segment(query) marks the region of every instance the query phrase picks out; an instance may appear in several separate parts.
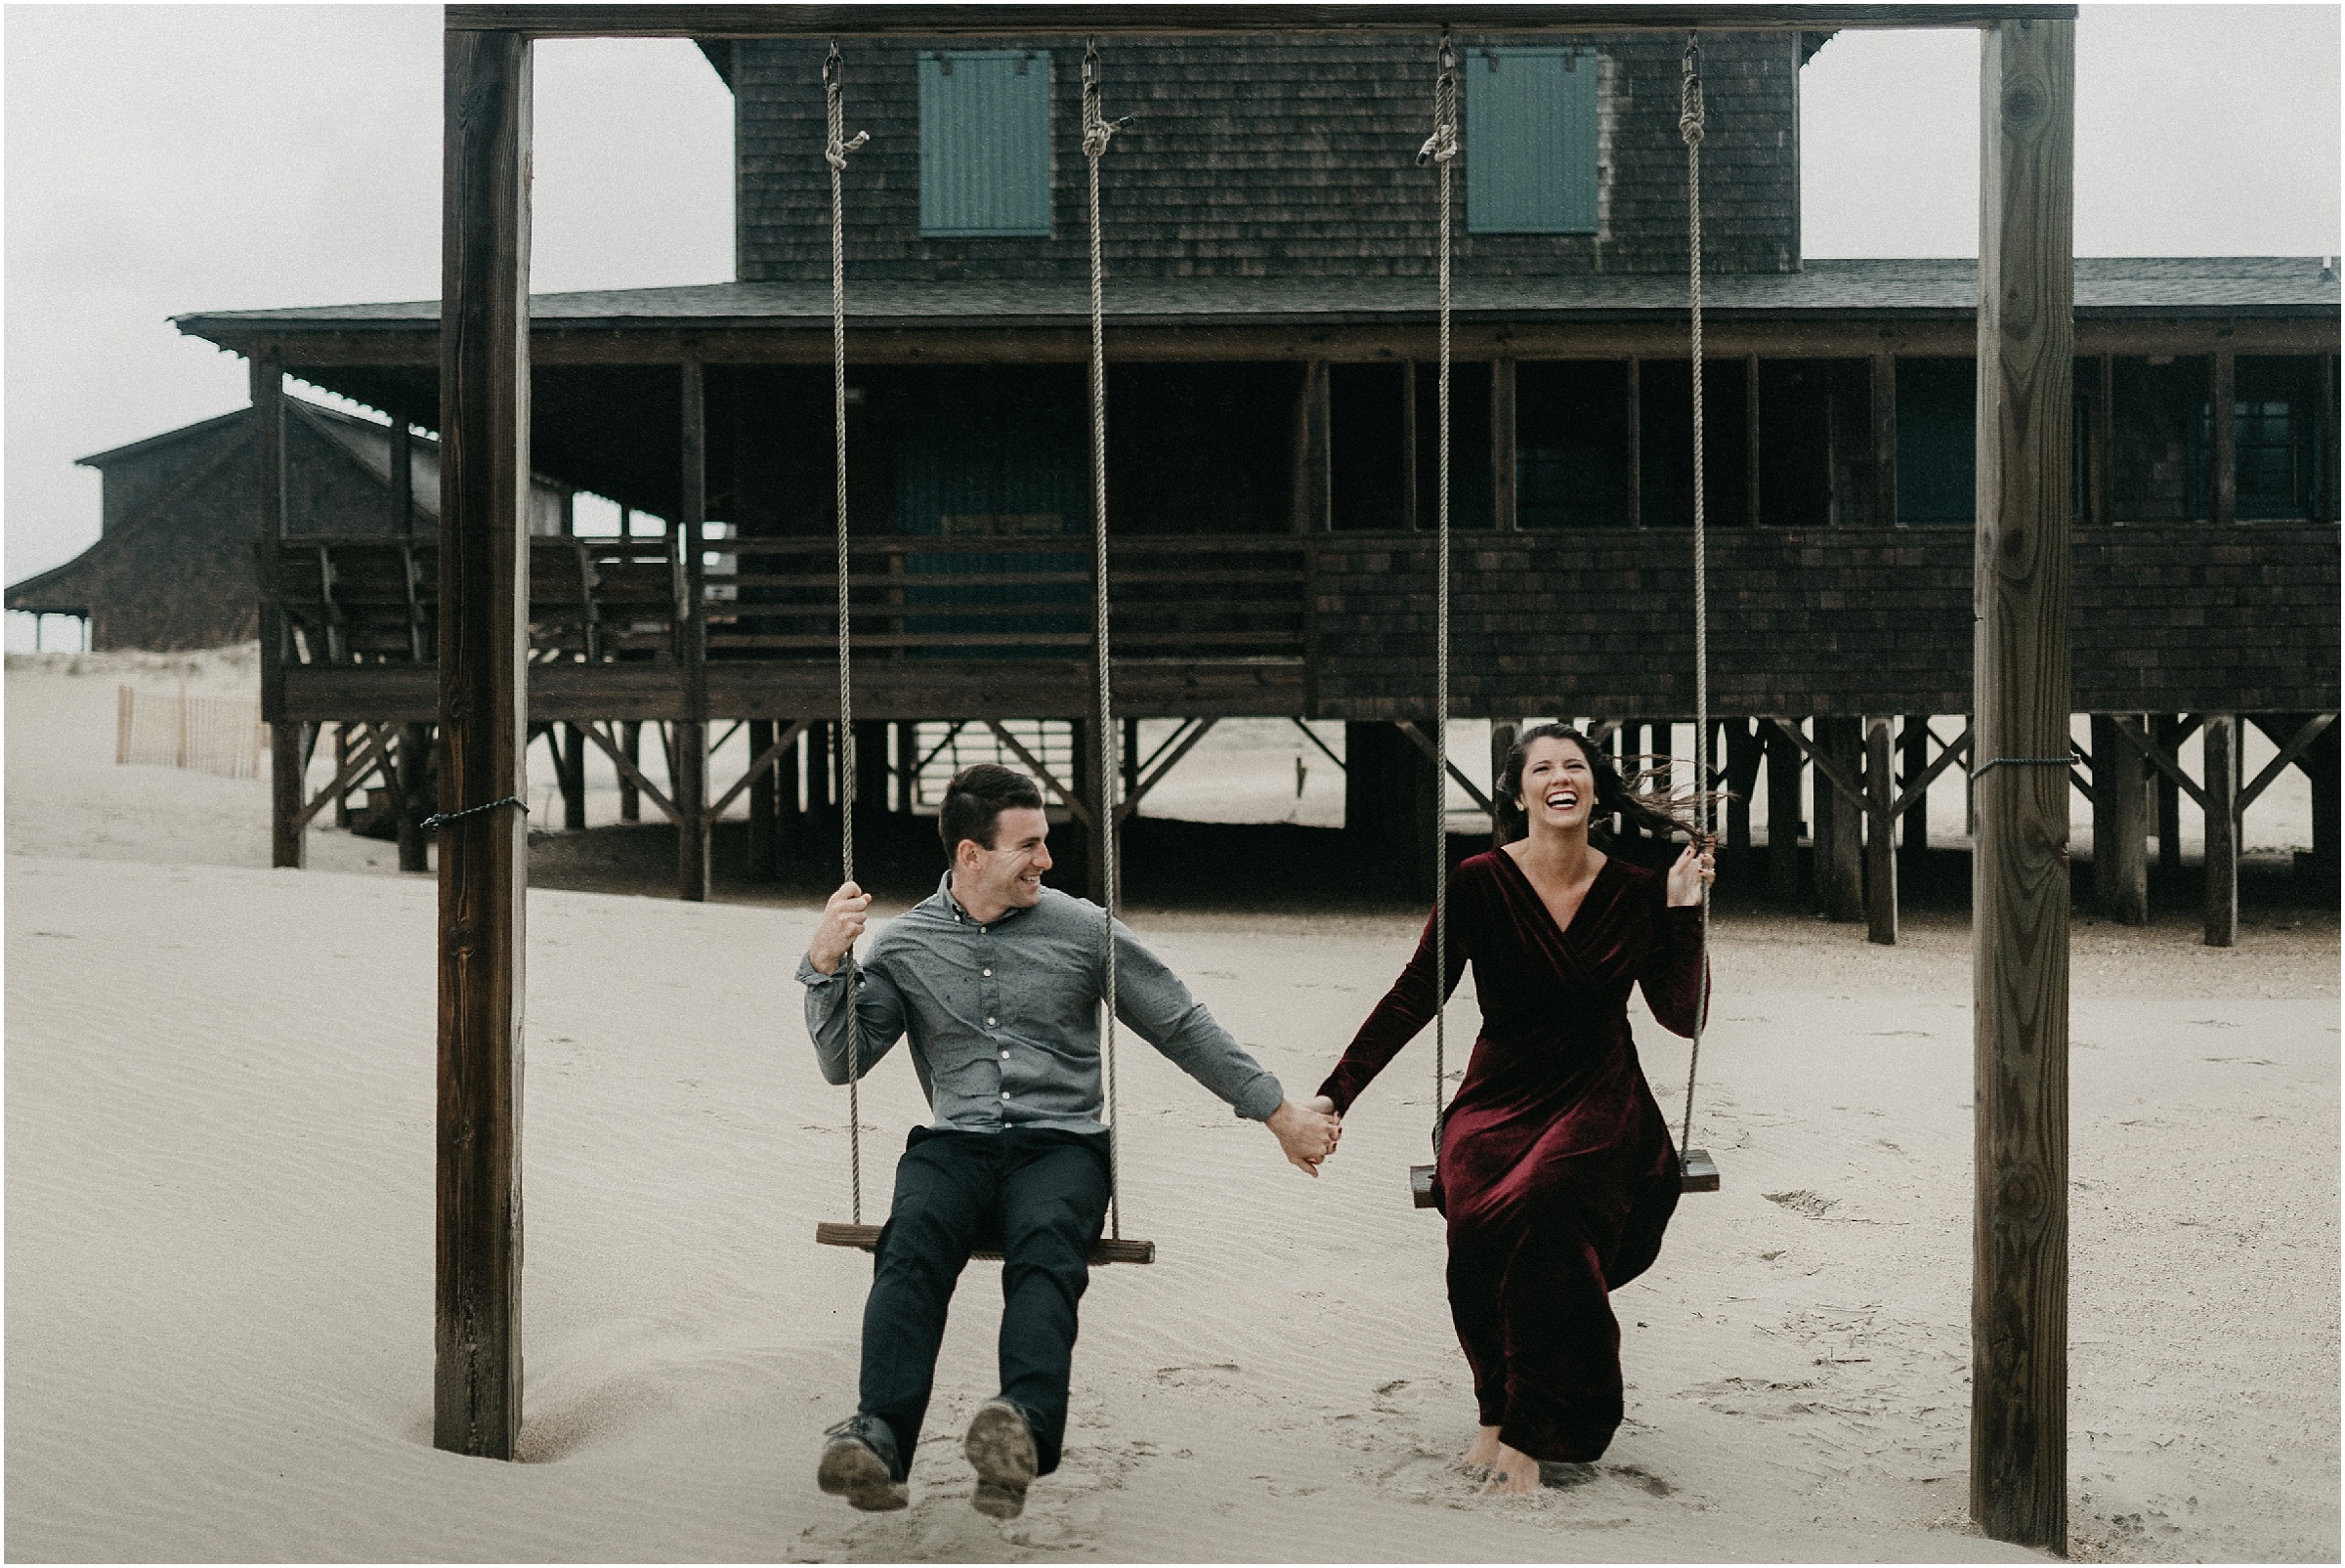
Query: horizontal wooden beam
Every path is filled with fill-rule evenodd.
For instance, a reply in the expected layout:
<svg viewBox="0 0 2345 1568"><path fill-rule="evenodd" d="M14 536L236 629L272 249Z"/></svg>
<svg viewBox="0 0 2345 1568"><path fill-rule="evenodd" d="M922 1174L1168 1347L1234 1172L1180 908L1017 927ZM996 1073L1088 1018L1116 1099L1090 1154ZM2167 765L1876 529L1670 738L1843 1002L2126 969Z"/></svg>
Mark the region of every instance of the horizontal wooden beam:
<svg viewBox="0 0 2345 1568"><path fill-rule="evenodd" d="M1296 361L1377 362L1434 359L1436 334L1429 303L1423 318L1196 320L1110 319L1113 357L1120 362ZM531 357L537 365L712 363L828 364L831 347L827 316L667 324L533 322ZM1787 312L1744 315L1705 307L1706 353L1789 360L1864 358L1877 351L1911 357L1970 358L1977 330L1969 310L1934 318L1916 313ZM2205 354L2222 341L2240 355L2338 353L2340 336L2337 314L2255 313L2224 307L2147 318L2077 316L2076 342L2079 355ZM1463 311L1454 328L1453 357L1467 360L1684 358L1685 325L1682 313L1585 313L1477 320ZM1080 363L1087 357L1087 330L1079 319L1022 324L984 321L849 321L848 354L854 363ZM286 360L288 374L339 391L317 374L338 367L427 366L437 362L436 331L428 327L304 328L245 322L187 322L190 334L247 357L277 355Z"/></svg>
<svg viewBox="0 0 2345 1568"><path fill-rule="evenodd" d="M1452 7L1405 3L1338 5L1013 4L1009 5L763 4L453 4L445 9L448 29L517 32L533 38L597 37L772 38L875 37L1218 36L1301 33L1435 35L1447 28L1460 33L1593 33L1903 28L1978 28L2003 20L2072 20L2077 8L2064 4L1473 4Z"/></svg>
<svg viewBox="0 0 2345 1568"><path fill-rule="evenodd" d="M1156 1249L1153 1241L1103 1237L1091 1244L1087 1261L1094 1266L1117 1263L1149 1264L1155 1262ZM818 1222L816 1240L821 1245L859 1249L866 1251L874 1250L882 1226L837 1222ZM998 1248L980 1247L972 1250L970 1256L977 1259L1000 1260L1002 1255Z"/></svg>

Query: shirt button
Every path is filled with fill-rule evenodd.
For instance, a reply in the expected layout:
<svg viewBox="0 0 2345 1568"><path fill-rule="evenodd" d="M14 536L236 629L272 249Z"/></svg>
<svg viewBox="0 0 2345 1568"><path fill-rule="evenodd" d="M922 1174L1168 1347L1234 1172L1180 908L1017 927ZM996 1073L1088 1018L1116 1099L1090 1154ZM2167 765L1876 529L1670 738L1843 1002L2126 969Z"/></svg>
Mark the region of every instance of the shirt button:
<svg viewBox="0 0 2345 1568"><path fill-rule="evenodd" d="M1011 1096L1010 1091L1004 1090L1001 1092L1001 1098L1004 1101L1010 1100Z"/></svg>
<svg viewBox="0 0 2345 1568"><path fill-rule="evenodd" d="M1005 1049L1000 1052L1001 1059L1005 1061L1009 1059L1011 1053Z"/></svg>
<svg viewBox="0 0 2345 1568"><path fill-rule="evenodd" d="M991 977L993 972L989 967L982 970L982 975L986 977Z"/></svg>
<svg viewBox="0 0 2345 1568"><path fill-rule="evenodd" d="M994 1026L997 1022L996 1018L989 1016L986 1023L990 1027Z"/></svg>

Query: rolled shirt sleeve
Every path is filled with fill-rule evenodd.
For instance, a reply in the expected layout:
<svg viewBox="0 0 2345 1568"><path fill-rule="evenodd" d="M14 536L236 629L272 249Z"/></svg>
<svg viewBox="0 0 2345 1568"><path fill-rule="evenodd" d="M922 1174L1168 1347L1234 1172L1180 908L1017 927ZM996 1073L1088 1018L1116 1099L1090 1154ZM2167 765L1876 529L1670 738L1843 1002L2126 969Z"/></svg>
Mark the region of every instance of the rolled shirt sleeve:
<svg viewBox="0 0 2345 1568"><path fill-rule="evenodd" d="M900 993L881 959L866 965L845 958L833 974L824 975L802 954L795 978L805 987L805 1020L809 1036L815 1044L819 1067L827 1082L841 1085L849 1081L850 1053L856 1057L857 1078L867 1073L905 1034L905 1011ZM846 1004L850 975L856 977L856 1009L861 1021L860 1041L850 1041L850 1012Z"/></svg>

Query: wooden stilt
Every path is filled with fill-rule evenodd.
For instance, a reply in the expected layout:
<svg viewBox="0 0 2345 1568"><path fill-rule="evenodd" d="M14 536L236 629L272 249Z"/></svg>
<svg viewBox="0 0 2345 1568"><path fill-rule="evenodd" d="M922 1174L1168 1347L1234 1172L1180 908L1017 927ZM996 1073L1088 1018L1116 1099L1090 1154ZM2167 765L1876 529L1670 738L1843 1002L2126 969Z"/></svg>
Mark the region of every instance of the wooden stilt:
<svg viewBox="0 0 2345 1568"><path fill-rule="evenodd" d="M2128 926L2148 923L2145 768L2138 750L2120 736L2113 716L2094 715L2091 721L2093 765L2094 890L2096 908L2103 916Z"/></svg>
<svg viewBox="0 0 2345 1568"><path fill-rule="evenodd" d="M430 787L432 734L430 725L408 724L400 728L395 755L395 773L400 799L398 822L399 869L403 872L422 872L429 869L429 842L420 826L423 818L431 814L434 801Z"/></svg>
<svg viewBox="0 0 2345 1568"><path fill-rule="evenodd" d="M1975 1188L1970 1515L1990 1539L2067 1551L2068 767L2011 759L2065 758L2071 711L2069 580L2071 558L2073 21L2001 21L1984 27L1982 65L1982 248L1979 277L1975 669L1978 828L1974 884Z"/></svg>
<svg viewBox="0 0 2345 1568"><path fill-rule="evenodd" d="M1724 723L1727 784L1730 795L1727 804L1727 847L1739 863L1748 861L1753 845L1751 800L1765 753L1752 720L1737 717Z"/></svg>
<svg viewBox="0 0 2345 1568"><path fill-rule="evenodd" d="M751 880L763 880L773 875L776 816L777 769L769 769L750 784L748 791L747 874ZM775 728L770 720L749 720L746 725L747 749L752 758L761 756L774 740Z"/></svg>
<svg viewBox="0 0 2345 1568"><path fill-rule="evenodd" d="M560 784L563 802L563 828L568 831L580 831L586 827L585 789L585 740L580 727L574 723L554 726L549 740L560 745L562 754Z"/></svg>
<svg viewBox="0 0 2345 1568"><path fill-rule="evenodd" d="M2179 877L2183 868L2180 835L2180 785L2160 772L2155 779L2156 832L2159 844L2157 868L2161 876L2171 879ZM2184 736L2181 717L2170 714L2158 714L2153 718L2152 734L2158 749L2170 756L2177 755Z"/></svg>
<svg viewBox="0 0 2345 1568"><path fill-rule="evenodd" d="M1865 892L1869 941L1882 945L1896 945L1898 937L1897 861L1895 849L1896 818L1892 808L1896 799L1895 757L1892 742L1892 721L1888 716L1874 715L1864 718L1866 809Z"/></svg>
<svg viewBox="0 0 2345 1568"><path fill-rule="evenodd" d="M2334 724L2309 746L2301 764L2310 784L2311 805L2309 871L2317 887L2333 892L2339 885L2340 747L2339 727Z"/></svg>
<svg viewBox="0 0 2345 1568"><path fill-rule="evenodd" d="M305 725L281 723L271 724L272 790L272 867L279 869L300 869L305 865L306 849L305 823L307 758L302 741Z"/></svg>
<svg viewBox="0 0 2345 1568"><path fill-rule="evenodd" d="M621 769L619 779L619 817L622 822L635 823L641 821L641 796L632 779ZM640 768L642 724L638 721L624 721L619 725L620 748L627 761Z"/></svg>
<svg viewBox="0 0 2345 1568"><path fill-rule="evenodd" d="M334 761L337 778L347 772L351 757L351 725L345 721L334 726ZM338 790L331 804L333 826L338 830L347 831L351 826L352 817L347 790ZM181 703L182 724L181 766L185 767L185 698L183 677Z"/></svg>
<svg viewBox="0 0 2345 1568"><path fill-rule="evenodd" d="M1795 745L1764 722L1760 728L1766 743L1769 827L1768 856L1769 892L1778 900L1795 904L1802 892L1799 842L1805 819L1802 798L1803 760Z"/></svg>
<svg viewBox="0 0 2345 1568"><path fill-rule="evenodd" d="M919 757L917 725L910 721L899 721L892 726L895 761L891 771L895 814L908 817L914 813L917 791L917 773Z"/></svg>
<svg viewBox="0 0 2345 1568"><path fill-rule="evenodd" d="M1902 817L1898 852L1903 875L1917 874L1926 859L1929 833L1929 805L1926 792L1916 795ZM1932 759L1929 754L1931 739L1927 714L1910 714L1903 717L1901 732L1901 788L1922 777Z"/></svg>
<svg viewBox="0 0 2345 1568"><path fill-rule="evenodd" d="M1508 804L1502 800L1497 786L1507 757L1522 728L1518 721L1494 721L1491 726L1489 751L1492 789L1491 835L1492 848L1499 848L1509 841L1502 816L1502 808Z"/></svg>
<svg viewBox="0 0 2345 1568"><path fill-rule="evenodd" d="M671 799L679 812L677 879L679 899L696 902L708 898L710 827L708 819L707 755L706 628L703 533L705 520L705 434L704 378L701 360L688 358L681 367L681 499L676 529L678 549L684 565L685 614L679 626L679 660L687 718L675 727L675 787Z"/></svg>
<svg viewBox="0 0 2345 1568"><path fill-rule="evenodd" d="M2237 945L2238 928L2238 847L2237 807L2239 780L2237 714L2204 714L2201 728L2205 883L2204 945L2229 948Z"/></svg>
<svg viewBox="0 0 2345 1568"><path fill-rule="evenodd" d="M442 812L470 811L525 792L530 392L528 323L528 189L533 46L519 33L449 29L446 34L441 403L442 411L439 648ZM435 1446L457 1453L510 1460L521 1423L521 1110L526 815L503 805L444 826L439 832L439 1004Z"/></svg>
<svg viewBox="0 0 2345 1568"><path fill-rule="evenodd" d="M1825 915L1832 921L1847 923L1867 918L1863 893L1861 837L1864 806L1842 795L1819 771L1812 789L1816 821L1815 849L1818 887ZM1861 721L1853 715L1819 715L1814 723L1817 752L1837 766L1845 778L1862 778L1864 742Z"/></svg>

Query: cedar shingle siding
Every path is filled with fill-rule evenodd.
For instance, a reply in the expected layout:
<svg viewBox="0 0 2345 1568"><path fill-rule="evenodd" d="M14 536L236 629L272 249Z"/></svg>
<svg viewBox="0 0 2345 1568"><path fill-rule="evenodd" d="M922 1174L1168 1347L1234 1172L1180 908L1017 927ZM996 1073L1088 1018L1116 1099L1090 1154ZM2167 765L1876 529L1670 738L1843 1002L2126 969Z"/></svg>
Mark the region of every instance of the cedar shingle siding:
<svg viewBox="0 0 2345 1568"><path fill-rule="evenodd" d="M1106 112L1138 116L1103 161L1102 219L1107 265L1117 276L1347 277L1430 275L1434 266L1433 174L1413 159L1429 127L1432 40L1264 37L1111 42L1102 52ZM873 141L848 160L846 268L862 280L1064 279L1084 275L1086 165L1080 144L1081 40L1035 40L1052 55L1053 233L1046 237L921 237L917 57L950 41L864 43L843 52L848 132L869 131ZM1684 267L1684 150L1678 132L1680 46L1674 39L1631 36L1573 39L1598 51L1599 98L1599 231L1592 234L1468 233L1460 191L1456 267L1465 277L1671 271ZM1715 35L1706 39L1705 243L1714 272L1790 272L1799 265L1798 35ZM776 40L736 47L738 272L745 283L828 278L829 204L821 45ZM1509 39L1460 38L1466 93L1486 66L1480 49ZM1474 178L1469 144L1463 181Z"/></svg>

